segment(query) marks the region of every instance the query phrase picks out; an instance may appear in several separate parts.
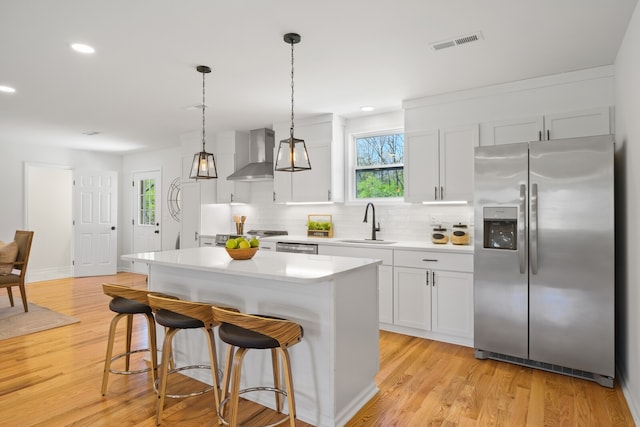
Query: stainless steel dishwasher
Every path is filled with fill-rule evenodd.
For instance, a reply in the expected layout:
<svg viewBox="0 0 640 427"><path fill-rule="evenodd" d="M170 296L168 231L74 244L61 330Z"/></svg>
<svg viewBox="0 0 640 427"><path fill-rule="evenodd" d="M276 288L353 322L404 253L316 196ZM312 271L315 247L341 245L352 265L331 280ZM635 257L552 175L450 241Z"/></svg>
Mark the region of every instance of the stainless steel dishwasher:
<svg viewBox="0 0 640 427"><path fill-rule="evenodd" d="M318 244L303 243L283 242L276 242L276 252L300 253L307 254L318 254Z"/></svg>

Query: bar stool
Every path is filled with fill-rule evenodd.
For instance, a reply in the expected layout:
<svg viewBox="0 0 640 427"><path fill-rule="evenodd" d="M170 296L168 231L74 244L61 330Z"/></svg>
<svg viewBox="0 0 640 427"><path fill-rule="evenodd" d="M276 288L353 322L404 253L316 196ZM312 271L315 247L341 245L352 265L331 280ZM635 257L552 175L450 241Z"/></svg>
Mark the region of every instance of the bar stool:
<svg viewBox="0 0 640 427"><path fill-rule="evenodd" d="M152 371L153 382L157 377L157 354L155 322L151 308L148 304L148 290L141 290L115 284L106 284L102 285L104 293L112 298L109 304L109 309L117 314L111 321L105 360L101 392L104 397L106 392L109 374L130 375ZM148 348L131 349L133 317L137 314L144 315L147 321L147 326L149 342ZM127 320L126 333L126 347L125 351L114 356L113 351L116 330L118 322L125 316ZM142 352L150 352L151 366L144 369L130 370L130 355ZM125 357L125 370L112 369L111 366L114 361Z"/></svg>
<svg viewBox="0 0 640 427"><path fill-rule="evenodd" d="M162 359L158 375L156 420L156 424L160 425L166 397L175 398L185 398L204 394L209 391L213 391L215 407L219 406L219 383L217 358L213 328L220 324L214 321L211 304L172 299L159 296L148 295L149 303L154 311L157 323L165 327L165 336L162 349ZM207 346L209 351L210 365L191 365L179 367L168 367L172 362L173 338L179 331L186 329L202 329L207 337ZM212 377L213 385L187 394L167 394L167 381L170 374L191 369L210 369Z"/></svg>
<svg viewBox="0 0 640 427"><path fill-rule="evenodd" d="M295 400L290 361L288 348L301 341L303 334L303 328L297 323L283 319L267 316L253 315L230 311L220 307L212 306L214 321L221 323L219 334L221 340L228 344L220 402L218 408L218 416L221 422L232 427L238 426L238 415L239 395L246 393L264 390L274 392L276 400L276 409L278 413L282 413L282 396L287 396L289 414L278 421L268 426L274 426L282 423L288 419L291 427L295 427ZM254 387L240 390L241 367L243 359L249 349L271 349L274 387ZM285 385L286 389L282 389L280 379L280 371L279 356L281 356L284 370ZM224 407L229 402L231 413L228 421L224 417ZM231 390L229 393L229 382L231 382Z"/></svg>

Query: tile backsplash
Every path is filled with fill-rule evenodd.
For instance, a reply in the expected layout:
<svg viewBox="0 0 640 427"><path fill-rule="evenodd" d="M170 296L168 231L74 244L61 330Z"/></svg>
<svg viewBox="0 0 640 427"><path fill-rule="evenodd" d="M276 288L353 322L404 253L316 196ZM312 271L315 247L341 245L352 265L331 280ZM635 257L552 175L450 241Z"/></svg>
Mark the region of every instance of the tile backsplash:
<svg viewBox="0 0 640 427"><path fill-rule="evenodd" d="M365 205L347 205L343 204L323 205L282 205L270 203L253 203L244 205L204 205L202 211L202 234L233 233L235 228L232 218L233 215L245 215L247 219L244 228L245 232L254 229L263 229L286 230L291 235L306 235L307 214L332 214L334 230L334 238L369 238L371 234L371 211L369 215L369 223L363 223ZM473 225L473 206L463 206L429 205L401 203L394 204L380 203L375 205L376 221L380 223L381 231L377 232L378 239L421 241L430 240L430 232L434 225L442 225L448 228L457 223Z"/></svg>

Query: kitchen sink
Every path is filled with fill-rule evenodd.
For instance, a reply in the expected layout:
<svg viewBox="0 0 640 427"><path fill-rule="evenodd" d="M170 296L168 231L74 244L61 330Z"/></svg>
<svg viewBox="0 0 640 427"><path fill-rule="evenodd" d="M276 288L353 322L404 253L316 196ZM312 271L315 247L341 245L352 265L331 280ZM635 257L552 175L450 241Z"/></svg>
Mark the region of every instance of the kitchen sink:
<svg viewBox="0 0 640 427"><path fill-rule="evenodd" d="M345 240L340 240L340 242L349 243L370 244L390 244L397 243L393 241L381 240L361 239L347 239Z"/></svg>

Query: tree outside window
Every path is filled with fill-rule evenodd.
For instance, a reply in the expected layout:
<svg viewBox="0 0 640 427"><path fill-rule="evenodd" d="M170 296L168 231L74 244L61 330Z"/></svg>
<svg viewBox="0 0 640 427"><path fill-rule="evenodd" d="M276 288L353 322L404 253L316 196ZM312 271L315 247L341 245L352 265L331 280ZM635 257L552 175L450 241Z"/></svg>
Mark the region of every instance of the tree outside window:
<svg viewBox="0 0 640 427"><path fill-rule="evenodd" d="M140 181L139 190L140 188L139 201L139 218L138 216L139 225L155 225L155 204L156 200L155 187L155 179L146 179Z"/></svg>
<svg viewBox="0 0 640 427"><path fill-rule="evenodd" d="M404 133L389 133L388 134L368 135L355 138L356 162L355 173L356 199L381 198L396 198L404 196L404 173L403 169L404 157Z"/></svg>

